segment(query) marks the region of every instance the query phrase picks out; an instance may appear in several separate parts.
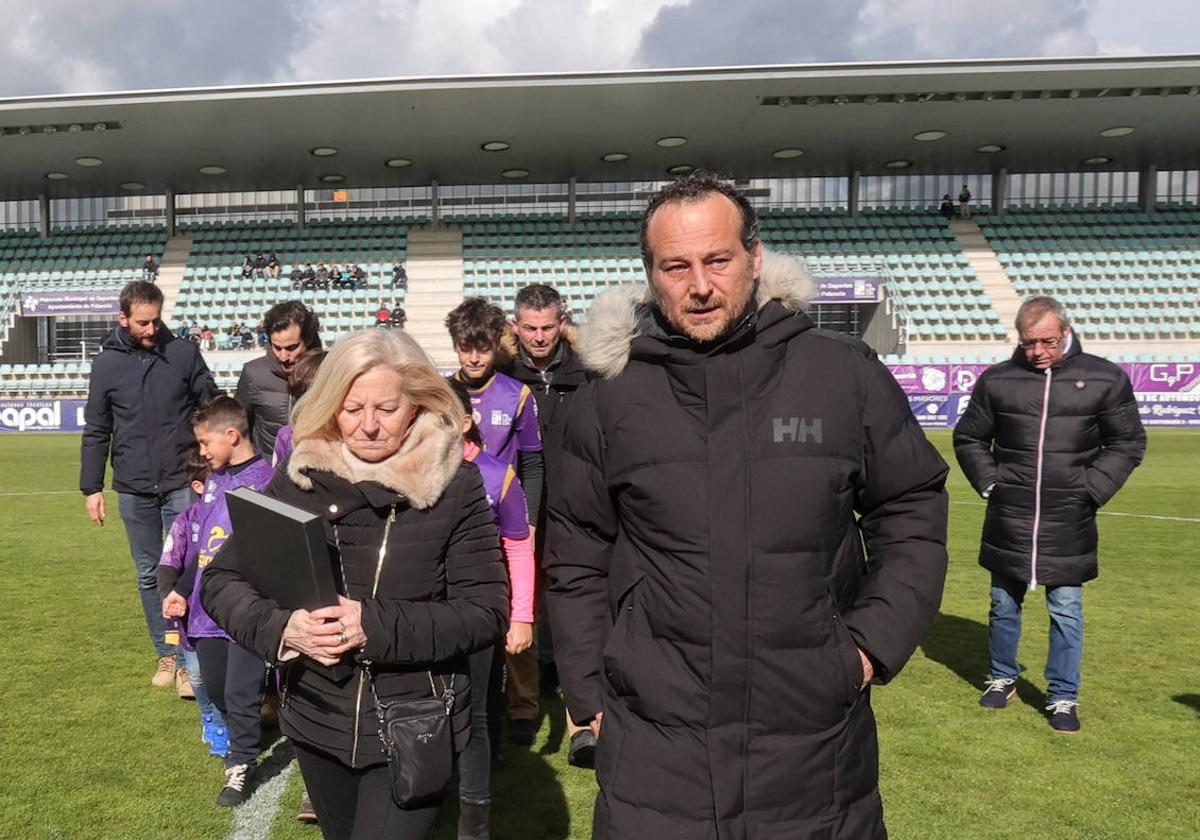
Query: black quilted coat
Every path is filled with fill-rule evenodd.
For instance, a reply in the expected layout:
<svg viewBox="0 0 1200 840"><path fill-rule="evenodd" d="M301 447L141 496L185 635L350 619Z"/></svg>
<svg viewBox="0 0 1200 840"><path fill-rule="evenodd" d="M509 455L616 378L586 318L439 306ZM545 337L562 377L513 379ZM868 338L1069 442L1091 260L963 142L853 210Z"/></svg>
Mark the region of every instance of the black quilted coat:
<svg viewBox="0 0 1200 840"><path fill-rule="evenodd" d="M1032 368L1019 348L1011 359L987 369L977 382L970 403L954 430L955 457L974 488L989 498L979 558L980 565L1009 579L1051 585L1079 585L1098 576L1096 510L1113 497L1143 457L1146 441L1129 378L1117 365L1083 352L1077 335L1061 361L1045 372Z"/></svg>

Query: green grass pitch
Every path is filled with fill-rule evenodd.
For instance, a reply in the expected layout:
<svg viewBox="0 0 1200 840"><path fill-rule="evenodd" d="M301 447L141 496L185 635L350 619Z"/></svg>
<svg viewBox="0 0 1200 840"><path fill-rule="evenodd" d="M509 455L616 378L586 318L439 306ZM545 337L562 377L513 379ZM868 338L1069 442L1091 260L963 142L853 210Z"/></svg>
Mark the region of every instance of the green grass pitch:
<svg viewBox="0 0 1200 840"><path fill-rule="evenodd" d="M951 474L950 571L941 616L897 682L873 692L881 740L882 786L890 835L897 840L968 837L1115 840L1200 837L1200 569L1200 432L1152 431L1146 462L1105 510L1133 516L1101 515L1101 577L1085 591L1086 642L1080 714L1084 731L1075 736L1053 734L1040 713L1047 624L1041 593L1029 598L1021 658L1028 667L1017 700L1004 711L983 710L975 704L986 668L987 574L975 564L983 507L954 467ZM0 838L137 838L226 838L235 827L235 816L212 804L221 782L219 764L201 746L195 706L147 685L153 667L114 496L109 498L110 521L102 531L89 523L76 487L79 438L73 435L3 435L0 443ZM560 705L550 704L534 750L508 749L508 767L494 779L494 837L536 840L589 837L594 783L590 773L566 766ZM242 837L318 840L318 830L294 823L300 775L287 776L279 809L236 820ZM951 463L948 432L934 432L931 437ZM436 837L454 837L451 806Z"/></svg>

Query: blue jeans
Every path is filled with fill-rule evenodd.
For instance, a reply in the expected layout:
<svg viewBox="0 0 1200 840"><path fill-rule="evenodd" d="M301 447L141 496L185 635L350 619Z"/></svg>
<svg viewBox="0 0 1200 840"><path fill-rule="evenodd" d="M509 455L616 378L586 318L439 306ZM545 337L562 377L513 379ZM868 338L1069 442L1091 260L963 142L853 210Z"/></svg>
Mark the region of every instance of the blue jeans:
<svg viewBox="0 0 1200 840"><path fill-rule="evenodd" d="M1048 703L1064 700L1077 700L1080 683L1080 667L1083 643L1082 586L1053 586L1045 587L1047 608L1050 618L1048 654L1045 669ZM1021 616L1022 604L1027 588L1026 584L992 575L991 606L989 613L989 662L991 677L995 679L1014 679L1018 678L1017 650L1021 632Z"/></svg>
<svg viewBox="0 0 1200 840"><path fill-rule="evenodd" d="M208 695L201 672L198 655L195 650L189 650L180 645L179 650L179 655L182 660L182 665L187 669L190 682L193 688L198 709L202 719L207 715L215 715L215 720L223 726L223 720L216 706Z"/></svg>
<svg viewBox="0 0 1200 840"><path fill-rule="evenodd" d="M138 589L148 631L158 658L176 654L175 646L168 646L164 639L165 626L157 590L157 571L163 547L164 535L168 531L176 516L195 501L195 494L186 486L164 494L140 494L118 493L118 510L124 525L136 571Z"/></svg>

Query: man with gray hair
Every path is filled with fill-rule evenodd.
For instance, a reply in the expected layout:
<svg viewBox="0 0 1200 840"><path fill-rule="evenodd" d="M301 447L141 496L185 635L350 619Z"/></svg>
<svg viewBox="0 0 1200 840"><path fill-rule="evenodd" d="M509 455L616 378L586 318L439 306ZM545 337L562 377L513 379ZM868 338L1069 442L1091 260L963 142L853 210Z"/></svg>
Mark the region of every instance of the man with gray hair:
<svg viewBox="0 0 1200 840"><path fill-rule="evenodd" d="M1084 352L1059 301L1042 295L1025 300L1016 317L1019 345L1010 360L987 369L977 381L970 403L954 430L956 458L972 485L988 502L978 562L992 573L989 624L990 677L979 703L986 708L1003 708L1016 692L1022 602L1026 592L1044 585L1050 620L1046 710L1051 726L1058 732L1077 732L1080 728L1077 710L1083 637L1082 584L1098 576L1096 512L1118 491L1144 455L1145 439L1130 381L1117 365Z"/></svg>

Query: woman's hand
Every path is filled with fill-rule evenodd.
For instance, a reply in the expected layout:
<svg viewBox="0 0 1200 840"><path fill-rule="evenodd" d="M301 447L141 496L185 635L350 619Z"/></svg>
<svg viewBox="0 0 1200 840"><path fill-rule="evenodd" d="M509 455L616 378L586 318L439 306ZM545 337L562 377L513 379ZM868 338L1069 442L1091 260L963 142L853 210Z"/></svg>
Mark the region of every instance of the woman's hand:
<svg viewBox="0 0 1200 840"><path fill-rule="evenodd" d="M508 655L517 655L529 649L533 641L533 625L525 622L511 622L505 640L505 650Z"/></svg>
<svg viewBox="0 0 1200 840"><path fill-rule="evenodd" d="M284 630L283 637L284 646L304 654L323 665L334 665L349 651L363 646L367 640L361 624L361 603L340 597L338 604L313 611L297 610L292 613Z"/></svg>

